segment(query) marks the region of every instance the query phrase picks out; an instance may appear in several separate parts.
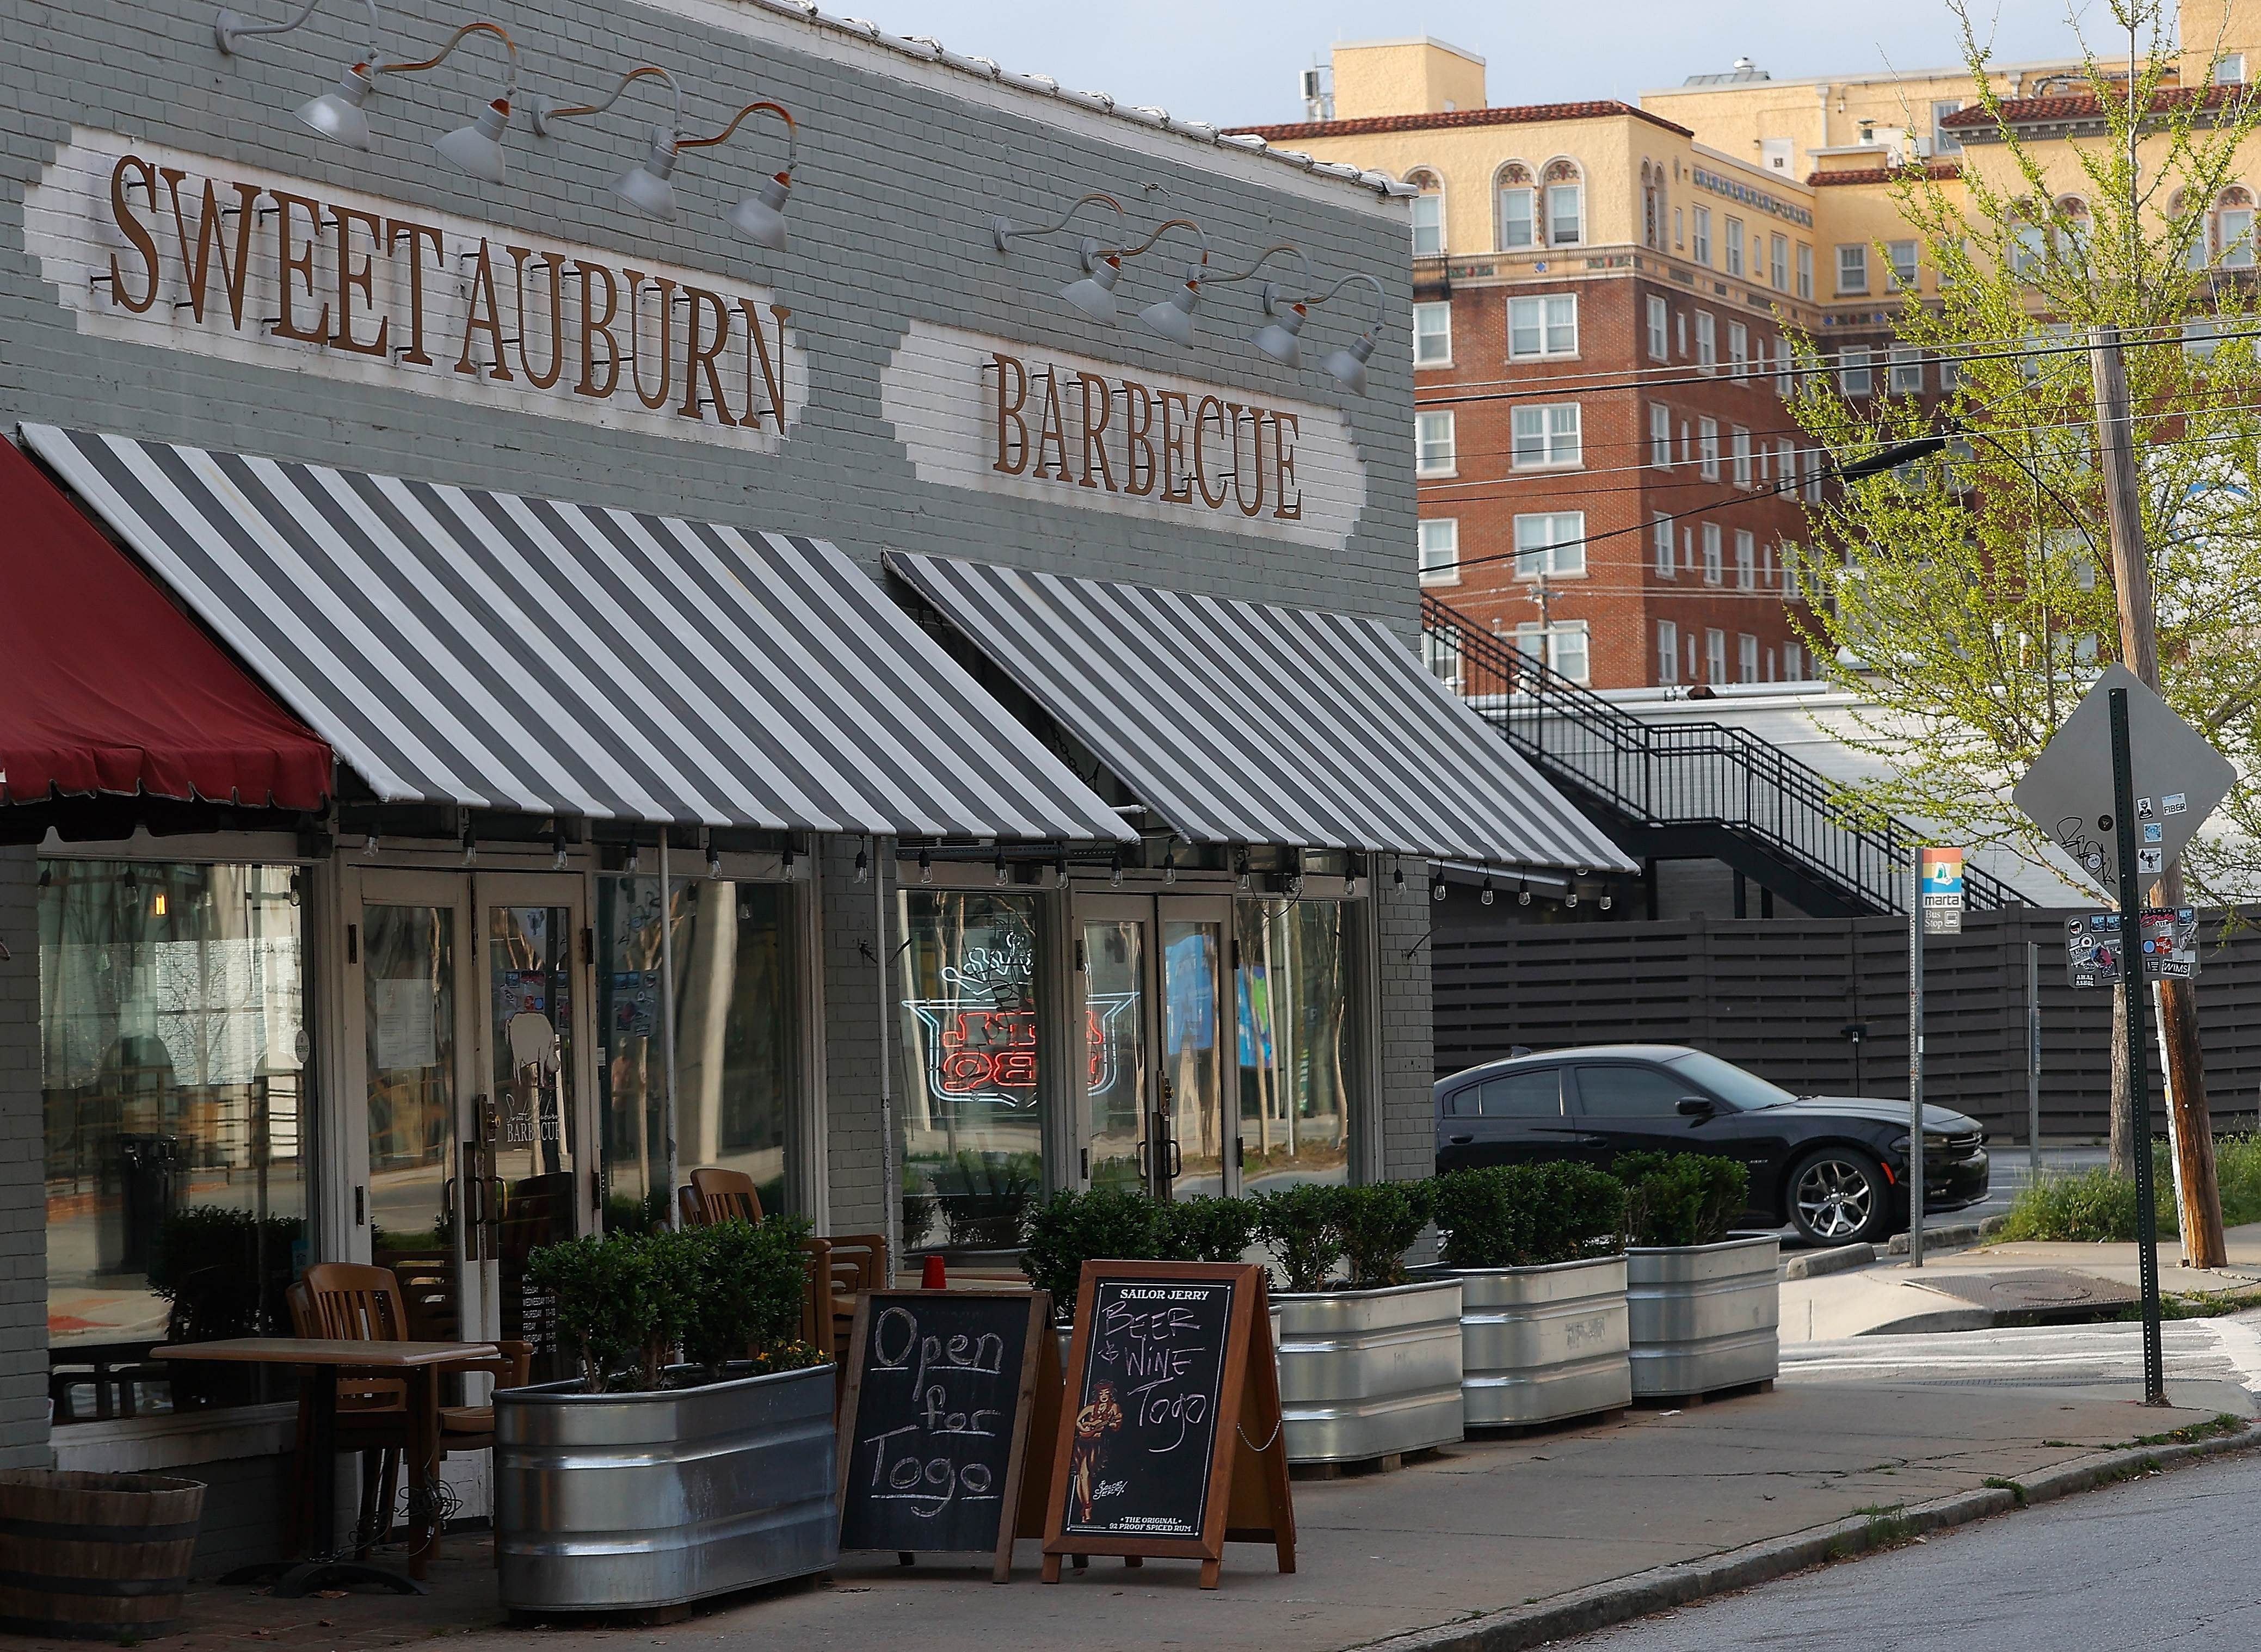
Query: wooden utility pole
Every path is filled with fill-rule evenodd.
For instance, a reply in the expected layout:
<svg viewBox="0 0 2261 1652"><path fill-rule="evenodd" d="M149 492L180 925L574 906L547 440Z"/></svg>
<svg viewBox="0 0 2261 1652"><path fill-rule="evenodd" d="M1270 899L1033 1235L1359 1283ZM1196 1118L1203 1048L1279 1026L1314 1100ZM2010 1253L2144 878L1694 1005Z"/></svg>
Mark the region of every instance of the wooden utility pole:
<svg viewBox="0 0 2261 1652"><path fill-rule="evenodd" d="M2092 328L2090 350L2123 663L2152 690L2159 687L2153 597L2140 504L2140 486L2129 392L2119 339L2113 328ZM2188 1266L2217 1268L2226 1261L2216 1173L2193 984L2186 980L2160 982L2160 1011L2170 1085L2183 1252ZM2148 895L2151 903L2171 909L2186 903L2179 862L2168 864ZM2124 941L2132 965L2141 957L2135 916L2144 904L2140 891L2121 890ZM2131 968L2121 992L2143 991L2140 966ZM2130 821L2118 823L2122 833L2135 830ZM2135 1151L2148 1153L2149 1143L2137 1141Z"/></svg>

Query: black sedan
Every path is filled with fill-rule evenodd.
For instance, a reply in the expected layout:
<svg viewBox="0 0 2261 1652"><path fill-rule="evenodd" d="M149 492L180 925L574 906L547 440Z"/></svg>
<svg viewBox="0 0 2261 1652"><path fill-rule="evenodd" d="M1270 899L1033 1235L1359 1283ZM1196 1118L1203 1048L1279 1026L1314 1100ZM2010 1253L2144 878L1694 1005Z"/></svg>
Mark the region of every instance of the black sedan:
<svg viewBox="0 0 2261 1652"><path fill-rule="evenodd" d="M1750 1168L1748 1225L1772 1228L1787 1223L1813 1244L1881 1243L1908 1224L1909 1109L1904 1101L1794 1095L1715 1056L1683 1046L1625 1045L1524 1055L1463 1071L1435 1084L1438 1171L1510 1162L1573 1158L1604 1166L1622 1153L1643 1150L1695 1152L1739 1159ZM1968 1116L1928 1104L1925 1110L1925 1203L1927 1214L1962 1209L1986 1197L1990 1171L1981 1126Z"/></svg>

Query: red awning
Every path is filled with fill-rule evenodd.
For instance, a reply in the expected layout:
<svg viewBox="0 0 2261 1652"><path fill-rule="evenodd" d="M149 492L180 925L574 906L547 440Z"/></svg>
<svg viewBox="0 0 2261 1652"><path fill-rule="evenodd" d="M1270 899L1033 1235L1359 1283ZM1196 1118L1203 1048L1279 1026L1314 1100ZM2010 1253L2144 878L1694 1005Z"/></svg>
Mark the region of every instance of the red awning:
<svg viewBox="0 0 2261 1652"><path fill-rule="evenodd" d="M55 797L113 794L301 810L319 810L331 788L332 749L274 701L119 552L11 442L0 438L0 803L37 803Z"/></svg>

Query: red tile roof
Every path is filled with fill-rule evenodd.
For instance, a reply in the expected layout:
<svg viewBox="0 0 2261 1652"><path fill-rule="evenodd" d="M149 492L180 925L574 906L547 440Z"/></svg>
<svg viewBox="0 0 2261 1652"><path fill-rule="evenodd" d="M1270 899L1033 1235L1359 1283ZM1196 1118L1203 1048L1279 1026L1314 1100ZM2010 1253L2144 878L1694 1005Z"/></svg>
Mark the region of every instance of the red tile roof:
<svg viewBox="0 0 2261 1652"><path fill-rule="evenodd" d="M1640 119L1680 135L1692 137L1692 131L1635 106L1618 100L1591 100L1571 103L1496 107L1235 128L1231 132L1258 135L1273 143L1318 138L1416 131L1512 125L1611 117L1627 117Z"/></svg>
<svg viewBox="0 0 2261 1652"><path fill-rule="evenodd" d="M1809 175L1805 181L1808 186L1816 188L1853 185L1889 183L1913 171L1913 168L1883 167L1849 170L1818 172ZM1950 161L1933 160L1926 162L1923 170L1924 176L1934 180L1948 180L1960 177L1961 163Z"/></svg>
<svg viewBox="0 0 2261 1652"><path fill-rule="evenodd" d="M2100 100L2092 92L2002 101L1999 106L2003 122L2011 126L2097 119L2103 113ZM2214 108L2248 90L2240 85L2212 85L2202 87L2164 89L2154 95L2150 112L2157 113L2197 104ZM1974 105L1943 118L1940 124L1948 128L1964 129L1990 126L1993 119L1982 105Z"/></svg>

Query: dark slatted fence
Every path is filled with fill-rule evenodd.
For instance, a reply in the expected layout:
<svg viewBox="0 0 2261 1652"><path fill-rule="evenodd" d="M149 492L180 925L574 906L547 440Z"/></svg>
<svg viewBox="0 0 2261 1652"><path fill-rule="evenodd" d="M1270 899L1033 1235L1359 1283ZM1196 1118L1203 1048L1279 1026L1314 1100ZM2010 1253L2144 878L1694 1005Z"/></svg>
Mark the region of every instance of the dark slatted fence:
<svg viewBox="0 0 2261 1652"><path fill-rule="evenodd" d="M1906 928L1903 918L1525 924L1479 938L1440 935L1432 945L1436 1067L1440 1076L1528 1045L1537 1050L1610 1042L1678 1043L1709 1050L1797 1092L1906 1096ZM2102 1136L2108 1130L2110 994L2075 991L2065 983L2061 915L2013 909L1966 914L1963 935L1927 938L1927 1099L1977 1117L1996 1141L2025 1139L2025 943L2040 943L2043 1043L2042 1098L2043 1138ZM2211 1107L2218 1128L2252 1128L2261 1106L2261 926L2223 931L2217 920L2202 954L2199 998ZM1846 1028L1867 1027L1857 1053Z"/></svg>

